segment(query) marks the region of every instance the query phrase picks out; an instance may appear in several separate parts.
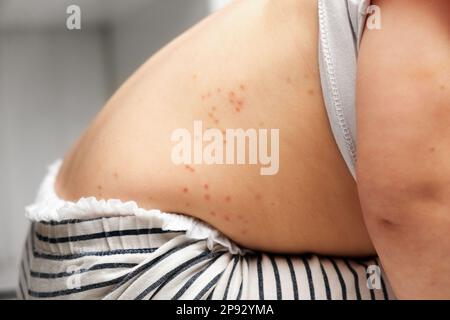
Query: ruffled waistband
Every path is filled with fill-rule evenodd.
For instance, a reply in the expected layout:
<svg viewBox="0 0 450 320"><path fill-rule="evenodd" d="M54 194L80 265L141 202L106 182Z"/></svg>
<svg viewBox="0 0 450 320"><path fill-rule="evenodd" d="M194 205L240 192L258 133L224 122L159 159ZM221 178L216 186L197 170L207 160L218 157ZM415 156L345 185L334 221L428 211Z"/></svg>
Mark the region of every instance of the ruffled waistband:
<svg viewBox="0 0 450 320"><path fill-rule="evenodd" d="M138 216L142 218L149 217L160 220L162 225L162 230L173 231L185 231L187 237L197 240L205 240L209 249L215 252L219 246L233 254L244 254L251 251L240 247L220 232L209 225L195 218L173 213L166 213L156 209L148 210L139 207L135 201L124 202L117 199L100 200L94 197L81 198L76 202L67 201L59 198L55 191L54 185L57 175L62 164L62 160L58 160L48 168L48 172L39 189L37 197L34 203L26 207L26 217L32 221L44 221L48 222L52 221L59 222L64 220L79 219L92 219L102 217L133 216Z"/></svg>

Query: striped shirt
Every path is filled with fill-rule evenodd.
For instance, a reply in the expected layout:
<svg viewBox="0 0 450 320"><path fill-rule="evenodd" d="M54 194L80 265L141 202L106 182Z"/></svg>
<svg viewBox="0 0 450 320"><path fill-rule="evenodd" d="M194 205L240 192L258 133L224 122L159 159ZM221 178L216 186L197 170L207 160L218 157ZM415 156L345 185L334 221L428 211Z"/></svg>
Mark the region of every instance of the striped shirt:
<svg viewBox="0 0 450 320"><path fill-rule="evenodd" d="M135 216L114 217L43 222L32 222L23 254L18 291L18 297L25 299L217 299L252 299L298 299L303 300L326 299L350 300L357 299L390 299L394 297L382 271L378 276L379 261L375 258L361 260L332 258L313 255L275 255L255 252L231 253L227 248L216 245L212 251L208 246L206 239L192 239L183 231L163 230L161 220ZM369 269L375 270L374 274L367 273Z"/></svg>

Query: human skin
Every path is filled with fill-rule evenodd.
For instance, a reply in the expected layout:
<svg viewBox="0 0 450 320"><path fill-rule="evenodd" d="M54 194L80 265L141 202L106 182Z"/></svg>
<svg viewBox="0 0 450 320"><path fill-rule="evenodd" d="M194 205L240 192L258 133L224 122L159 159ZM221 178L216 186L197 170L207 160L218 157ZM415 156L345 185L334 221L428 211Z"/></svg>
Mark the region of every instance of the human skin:
<svg viewBox="0 0 450 320"><path fill-rule="evenodd" d="M249 248L271 252L294 253L314 252L320 254L347 256L364 256L376 254L363 221L355 182L348 170L333 138L322 99L317 56L317 0L241 0L236 1L224 10L211 16L175 40L150 59L115 93L66 157L56 182L56 191L64 199L75 201L82 197L93 196L103 199L134 200L143 208L180 213L195 217L210 224L241 245ZM274 128L280 130L280 168L276 175L260 176L259 165L175 165L170 158L174 144L170 141L172 132L179 128L191 129L195 120L201 120L206 128Z"/></svg>
<svg viewBox="0 0 450 320"><path fill-rule="evenodd" d="M357 84L357 128L358 160L357 165L358 189L365 220L369 232L396 296L401 299L414 299L429 298L450 299L450 114L449 76L450 72L450 2L445 0L415 1L398 0L394 1L378 0L372 2L380 7L382 15L382 30L366 30L360 49Z"/></svg>

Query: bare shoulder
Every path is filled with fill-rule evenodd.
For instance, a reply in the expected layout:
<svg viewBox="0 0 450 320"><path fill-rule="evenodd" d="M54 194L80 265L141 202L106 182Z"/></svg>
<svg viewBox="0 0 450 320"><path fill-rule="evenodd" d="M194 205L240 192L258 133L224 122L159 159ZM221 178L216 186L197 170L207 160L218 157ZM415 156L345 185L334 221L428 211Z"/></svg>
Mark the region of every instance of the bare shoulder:
<svg viewBox="0 0 450 320"><path fill-rule="evenodd" d="M98 193L99 186L104 184L94 178L120 170L126 177L141 177L146 168L159 168L168 158L161 155L170 154L170 149L157 138L168 137L175 128L191 126L194 119L204 119L208 126L216 125L253 126L264 123L260 116L277 121L278 109L273 109L274 104L279 108L298 103L299 98L314 99L314 103L321 103L318 70L314 68L316 56L316 5L314 0L299 1L289 0L274 1L266 0L238 0L223 10L208 17L175 39L150 58L134 73L110 99L66 158L57 183L61 193L73 199L87 193ZM220 112L229 102L229 94L243 94L245 90L246 108L237 104L232 112ZM156 155L148 156L148 150L158 150ZM237 103L244 104L243 97L236 97ZM281 123L270 123L279 127ZM78 174L68 174L75 170ZM210 115L216 111L215 118Z"/></svg>
<svg viewBox="0 0 450 320"><path fill-rule="evenodd" d="M322 99L317 58L317 0L242 0L236 1L224 10L209 17L176 39L147 61L116 93L98 116L65 162L58 180L59 194L71 200L88 195L136 201L143 207L191 215L209 223L236 241L249 247L273 251L368 252L372 249L362 222L354 183L332 137ZM171 138L173 132L181 128L192 132L194 121L201 121L204 129L213 128L222 131L232 128L279 130L279 169L273 176L261 176L260 171L261 164L219 165L198 164L194 166L174 165L171 158L173 145Z"/></svg>

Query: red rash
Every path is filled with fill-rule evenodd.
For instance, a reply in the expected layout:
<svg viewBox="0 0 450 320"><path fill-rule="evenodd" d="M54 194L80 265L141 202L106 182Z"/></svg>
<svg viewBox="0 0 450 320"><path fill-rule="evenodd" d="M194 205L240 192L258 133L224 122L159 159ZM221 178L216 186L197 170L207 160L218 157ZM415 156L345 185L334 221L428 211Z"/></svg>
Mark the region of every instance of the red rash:
<svg viewBox="0 0 450 320"><path fill-rule="evenodd" d="M229 102L232 106L236 112L240 112L241 110L244 106L244 100L242 97L238 97L234 91L230 91L229 94ZM242 91L244 91L246 87L242 85L241 88ZM242 89L243 87L244 89Z"/></svg>
<svg viewBox="0 0 450 320"><path fill-rule="evenodd" d="M205 194L204 197L206 201L209 201L210 199L210 195L209 194Z"/></svg>
<svg viewBox="0 0 450 320"><path fill-rule="evenodd" d="M243 97L239 97L235 90L232 90L228 92L228 100L230 104L237 113L242 112L240 111L244 108L245 102ZM219 124L220 121L221 120L214 116L214 112L218 109L214 106L210 109L213 111L208 113L208 117L212 119L213 120L215 124ZM205 100L212 97L212 95L210 91L209 91L202 95L201 96L201 100ZM246 85L243 84L239 85L238 90L242 92L242 93L246 91ZM222 89L217 87L215 91L218 95L222 93Z"/></svg>

